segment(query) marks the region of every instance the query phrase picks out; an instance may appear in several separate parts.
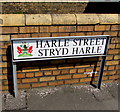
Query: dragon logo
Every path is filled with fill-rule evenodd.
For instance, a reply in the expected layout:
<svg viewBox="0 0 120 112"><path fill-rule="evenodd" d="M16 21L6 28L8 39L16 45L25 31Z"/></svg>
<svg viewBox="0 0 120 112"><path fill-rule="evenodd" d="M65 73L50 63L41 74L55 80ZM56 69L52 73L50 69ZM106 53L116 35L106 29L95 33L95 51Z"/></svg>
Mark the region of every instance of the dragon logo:
<svg viewBox="0 0 120 112"><path fill-rule="evenodd" d="M28 46L30 45L25 42L24 42L19 46L17 46L17 52L19 53L18 57L23 57L34 56L31 54L33 50L32 51L33 47L34 46Z"/></svg>

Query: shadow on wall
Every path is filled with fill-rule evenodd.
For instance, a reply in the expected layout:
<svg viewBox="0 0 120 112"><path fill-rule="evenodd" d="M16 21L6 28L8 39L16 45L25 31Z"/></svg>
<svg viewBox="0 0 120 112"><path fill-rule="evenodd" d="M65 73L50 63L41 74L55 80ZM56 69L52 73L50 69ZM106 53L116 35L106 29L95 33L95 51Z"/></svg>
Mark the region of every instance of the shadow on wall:
<svg viewBox="0 0 120 112"><path fill-rule="evenodd" d="M23 72L22 69L27 67L27 68L31 67L29 68L36 67L40 68L42 67L44 69L49 70L49 67L53 67L64 66L66 70L66 66L67 68L68 71L69 69L69 65L73 65L73 69L76 64L85 65L92 65L89 67L93 69L94 70L90 72L94 72L91 75L91 81L90 81L87 83L85 84L89 84L95 87L97 86L94 84L95 74L96 70L97 72L97 64L99 60L99 57L94 57L92 58L84 58L74 59L70 58L72 59L53 60L41 61L37 61L21 62L17 63L17 70L21 72L21 73ZM12 46L8 46L7 51L7 60L8 64L7 71L8 75L7 73L8 81L8 87L10 94L14 96L14 91L13 76L12 62L11 47ZM43 72L46 70L42 71ZM34 70L33 72L35 72ZM68 72L67 74L69 74ZM62 75L61 73L60 75ZM83 73L82 75L84 75Z"/></svg>
<svg viewBox="0 0 120 112"><path fill-rule="evenodd" d="M119 8L119 2L89 2L86 7L83 13L120 13Z"/></svg>

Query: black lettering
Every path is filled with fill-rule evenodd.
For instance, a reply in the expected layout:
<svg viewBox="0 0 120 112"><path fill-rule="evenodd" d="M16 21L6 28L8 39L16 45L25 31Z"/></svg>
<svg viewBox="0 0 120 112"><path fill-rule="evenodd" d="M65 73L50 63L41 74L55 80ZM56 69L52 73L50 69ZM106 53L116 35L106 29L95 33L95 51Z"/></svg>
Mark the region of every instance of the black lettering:
<svg viewBox="0 0 120 112"><path fill-rule="evenodd" d="M56 44L56 40L52 40L52 44L51 47L57 47Z"/></svg>
<svg viewBox="0 0 120 112"><path fill-rule="evenodd" d="M98 46L97 51L97 53L101 53L102 46Z"/></svg>
<svg viewBox="0 0 120 112"><path fill-rule="evenodd" d="M88 45L88 39L84 39L84 45Z"/></svg>
<svg viewBox="0 0 120 112"><path fill-rule="evenodd" d="M54 53L55 50L54 49L50 49L50 56L54 55L52 56L56 55Z"/></svg>
<svg viewBox="0 0 120 112"><path fill-rule="evenodd" d="M58 47L63 47L63 45L61 45L61 40L58 40Z"/></svg>
<svg viewBox="0 0 120 112"><path fill-rule="evenodd" d="M94 41L96 41L94 39L90 39L90 45L94 45Z"/></svg>
<svg viewBox="0 0 120 112"><path fill-rule="evenodd" d="M90 53L90 47L86 47L86 53Z"/></svg>
<svg viewBox="0 0 120 112"><path fill-rule="evenodd" d="M62 53L62 55L64 55L68 54L68 49L67 48L63 48ZM66 52L65 53L65 51L66 51Z"/></svg>
<svg viewBox="0 0 120 112"><path fill-rule="evenodd" d="M72 54L78 54L78 46L77 48L73 48Z"/></svg>
<svg viewBox="0 0 120 112"><path fill-rule="evenodd" d="M84 54L84 49L82 47L79 52L79 54Z"/></svg>
<svg viewBox="0 0 120 112"><path fill-rule="evenodd" d="M95 47L92 47L92 53L97 53L95 51Z"/></svg>
<svg viewBox="0 0 120 112"><path fill-rule="evenodd" d="M39 44L40 44L40 48L42 48L42 39L39 43L39 41L36 41L36 47L37 49Z"/></svg>
<svg viewBox="0 0 120 112"><path fill-rule="evenodd" d="M45 49L46 45L48 47L50 47L49 42L46 40L44 47Z"/></svg>
<svg viewBox="0 0 120 112"><path fill-rule="evenodd" d="M65 46L69 46L69 39L65 39L64 47Z"/></svg>
<svg viewBox="0 0 120 112"><path fill-rule="evenodd" d="M81 39L79 39L79 46L81 46Z"/></svg>
<svg viewBox="0 0 120 112"><path fill-rule="evenodd" d="M102 46L104 43L104 39L106 38L102 38Z"/></svg>
<svg viewBox="0 0 120 112"><path fill-rule="evenodd" d="M37 55L39 56L43 56L43 52L42 54L43 49L39 49L39 51L37 52L41 53Z"/></svg>
<svg viewBox="0 0 120 112"><path fill-rule="evenodd" d="M47 56L47 51L50 49L44 49L45 51L45 56Z"/></svg>
<svg viewBox="0 0 120 112"><path fill-rule="evenodd" d="M100 45L100 38L96 38L96 45Z"/></svg>
<svg viewBox="0 0 120 112"><path fill-rule="evenodd" d="M57 55L61 54L59 53L61 49L60 47L58 51L57 47L55 50L57 51Z"/></svg>
<svg viewBox="0 0 120 112"><path fill-rule="evenodd" d="M77 39L74 39L73 42L74 42L73 46L77 46Z"/></svg>

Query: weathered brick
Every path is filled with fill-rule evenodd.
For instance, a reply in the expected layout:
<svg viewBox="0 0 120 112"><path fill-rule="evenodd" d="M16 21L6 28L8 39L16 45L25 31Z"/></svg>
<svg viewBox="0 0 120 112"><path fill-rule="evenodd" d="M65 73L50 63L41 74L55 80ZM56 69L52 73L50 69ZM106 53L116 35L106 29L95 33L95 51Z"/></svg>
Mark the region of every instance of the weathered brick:
<svg viewBox="0 0 120 112"><path fill-rule="evenodd" d="M115 55L114 58L114 60L120 59L120 55Z"/></svg>
<svg viewBox="0 0 120 112"><path fill-rule="evenodd" d="M17 78L25 78L25 73L19 73L18 75L17 73Z"/></svg>
<svg viewBox="0 0 120 112"><path fill-rule="evenodd" d="M95 27L95 31L109 31L110 29L110 25L96 25Z"/></svg>
<svg viewBox="0 0 120 112"><path fill-rule="evenodd" d="M10 35L0 35L0 41L10 41Z"/></svg>
<svg viewBox="0 0 120 112"><path fill-rule="evenodd" d="M52 77L41 77L40 79L41 83L43 81L51 81L55 80L55 77L51 76Z"/></svg>
<svg viewBox="0 0 120 112"><path fill-rule="evenodd" d="M2 56L2 61L7 61L7 57L6 56Z"/></svg>
<svg viewBox="0 0 120 112"><path fill-rule="evenodd" d="M42 87L47 86L47 83L45 82L43 83L36 83L32 84L32 87Z"/></svg>
<svg viewBox="0 0 120 112"><path fill-rule="evenodd" d="M30 34L18 34L16 35L11 35L11 38L30 38Z"/></svg>
<svg viewBox="0 0 120 112"><path fill-rule="evenodd" d="M69 70L61 70L61 74L68 74L69 72Z"/></svg>
<svg viewBox="0 0 120 112"><path fill-rule="evenodd" d="M80 82L90 82L91 80L91 78L87 78L83 79L80 79Z"/></svg>
<svg viewBox="0 0 120 112"><path fill-rule="evenodd" d="M34 77L34 73L26 73L26 77Z"/></svg>
<svg viewBox="0 0 120 112"><path fill-rule="evenodd" d="M106 71L105 70L104 75L115 75L116 74L116 70L112 70L114 71Z"/></svg>
<svg viewBox="0 0 120 112"><path fill-rule="evenodd" d="M83 73L85 70L86 69L78 69L78 73Z"/></svg>
<svg viewBox="0 0 120 112"><path fill-rule="evenodd" d="M76 27L74 26L59 26L59 32L75 32L76 31Z"/></svg>
<svg viewBox="0 0 120 112"><path fill-rule="evenodd" d="M118 32L111 32L110 31L102 33L105 35L116 36L118 35Z"/></svg>
<svg viewBox="0 0 120 112"><path fill-rule="evenodd" d="M120 48L120 44L116 44L116 47L114 48Z"/></svg>
<svg viewBox="0 0 120 112"><path fill-rule="evenodd" d="M8 90L10 88L7 86L2 86L2 90Z"/></svg>
<svg viewBox="0 0 120 112"><path fill-rule="evenodd" d="M73 68L73 65L71 64L64 64L59 66L58 65L58 69L64 69Z"/></svg>
<svg viewBox="0 0 120 112"><path fill-rule="evenodd" d="M61 64L65 63L65 60L51 60L51 64Z"/></svg>
<svg viewBox="0 0 120 112"><path fill-rule="evenodd" d="M2 27L2 32L0 33L5 34L14 33L18 33L18 27Z"/></svg>
<svg viewBox="0 0 120 112"><path fill-rule="evenodd" d="M106 60L112 60L113 59L113 55L108 55L106 58Z"/></svg>
<svg viewBox="0 0 120 112"><path fill-rule="evenodd" d="M86 36L98 35L102 35L102 32L86 32Z"/></svg>
<svg viewBox="0 0 120 112"><path fill-rule="evenodd" d="M60 76L57 76L57 80L67 79L71 79L71 75L64 75Z"/></svg>
<svg viewBox="0 0 120 112"><path fill-rule="evenodd" d="M7 48L12 44L8 41L7 41L0 43L1 48Z"/></svg>
<svg viewBox="0 0 120 112"><path fill-rule="evenodd" d="M8 85L9 83L9 85L13 84L13 81L7 81L9 80L5 81L7 80L3 81L3 85ZM19 80L17 80L17 83L20 84L22 82Z"/></svg>
<svg viewBox="0 0 120 112"><path fill-rule="evenodd" d="M56 70L57 69L56 66L45 66L40 68L42 69L40 70Z"/></svg>
<svg viewBox="0 0 120 112"><path fill-rule="evenodd" d="M44 75L52 75L52 71L46 71L45 70Z"/></svg>
<svg viewBox="0 0 120 112"><path fill-rule="evenodd" d="M35 72L35 77L43 76L43 72Z"/></svg>
<svg viewBox="0 0 120 112"><path fill-rule="evenodd" d="M26 88L30 88L30 84L19 84L18 87L20 89Z"/></svg>
<svg viewBox="0 0 120 112"><path fill-rule="evenodd" d="M20 34L21 33L35 33L39 32L39 27L19 27Z"/></svg>
<svg viewBox="0 0 120 112"><path fill-rule="evenodd" d="M77 26L77 31L94 31L94 26Z"/></svg>
<svg viewBox="0 0 120 112"><path fill-rule="evenodd" d="M52 37L56 37L63 36L69 36L69 33L52 33Z"/></svg>
<svg viewBox="0 0 120 112"><path fill-rule="evenodd" d="M120 29L120 25L111 25L111 29L112 31L119 30Z"/></svg>
<svg viewBox="0 0 120 112"><path fill-rule="evenodd" d="M37 37L35 38L40 37L50 37L50 33L40 33L38 34L32 34L32 38L34 38Z"/></svg>
<svg viewBox="0 0 120 112"><path fill-rule="evenodd" d="M120 69L120 65L118 65L114 68L117 70Z"/></svg>
<svg viewBox="0 0 120 112"><path fill-rule="evenodd" d="M38 79L37 78L34 78L30 79L22 79L22 83L27 83L34 82L38 82Z"/></svg>
<svg viewBox="0 0 120 112"><path fill-rule="evenodd" d="M56 85L54 86L59 85L63 85L65 83L62 81L59 81L55 82L49 82L49 86L53 86Z"/></svg>
<svg viewBox="0 0 120 112"><path fill-rule="evenodd" d="M78 33L70 33L70 36L86 36L86 33L82 32Z"/></svg>
<svg viewBox="0 0 120 112"><path fill-rule="evenodd" d="M6 80L7 79L7 75L0 75L0 80Z"/></svg>
<svg viewBox="0 0 120 112"><path fill-rule="evenodd" d="M111 50L108 50L108 54L119 54L119 50L115 49Z"/></svg>
<svg viewBox="0 0 120 112"><path fill-rule="evenodd" d="M86 68L86 70L84 71L88 72L92 72L93 68Z"/></svg>
<svg viewBox="0 0 120 112"><path fill-rule="evenodd" d="M74 73L73 78L83 78L88 76L85 74L75 74Z"/></svg>
<svg viewBox="0 0 120 112"><path fill-rule="evenodd" d="M39 71L39 67L23 67L22 70L22 72L30 72L35 71Z"/></svg>
<svg viewBox="0 0 120 112"><path fill-rule="evenodd" d="M60 70L55 70L57 71L53 71L53 75L60 75Z"/></svg>
<svg viewBox="0 0 120 112"><path fill-rule="evenodd" d="M86 65L79 64L77 64L76 63L75 68L81 68L90 67L90 64L84 64Z"/></svg>
<svg viewBox="0 0 120 112"><path fill-rule="evenodd" d="M71 80L65 80L65 84L69 84L78 83L79 81L79 79L73 79Z"/></svg>
<svg viewBox="0 0 120 112"><path fill-rule="evenodd" d="M49 32L59 32L59 27L57 26L50 26Z"/></svg>
<svg viewBox="0 0 120 112"><path fill-rule="evenodd" d="M40 26L40 32L50 32L50 27L48 26Z"/></svg>
<svg viewBox="0 0 120 112"><path fill-rule="evenodd" d="M115 66L108 66L108 70L114 70L115 68Z"/></svg>
<svg viewBox="0 0 120 112"><path fill-rule="evenodd" d="M115 48L116 44L110 44L109 47L109 49L111 49Z"/></svg>
<svg viewBox="0 0 120 112"><path fill-rule="evenodd" d="M109 79L118 79L118 75L113 76L115 75L111 76L109 76Z"/></svg>
<svg viewBox="0 0 120 112"><path fill-rule="evenodd" d="M119 61L108 61L107 60L106 65L118 65L119 63Z"/></svg>
<svg viewBox="0 0 120 112"><path fill-rule="evenodd" d="M112 38L111 41L111 43L120 43L120 38Z"/></svg>
<svg viewBox="0 0 120 112"><path fill-rule="evenodd" d="M70 74L76 73L77 71L77 69L70 69Z"/></svg>

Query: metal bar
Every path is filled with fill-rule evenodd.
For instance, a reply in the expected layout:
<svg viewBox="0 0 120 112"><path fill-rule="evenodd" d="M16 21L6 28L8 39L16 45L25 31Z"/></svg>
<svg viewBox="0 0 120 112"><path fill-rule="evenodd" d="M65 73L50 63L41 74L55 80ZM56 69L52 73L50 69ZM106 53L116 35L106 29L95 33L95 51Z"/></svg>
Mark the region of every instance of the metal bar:
<svg viewBox="0 0 120 112"><path fill-rule="evenodd" d="M102 80L103 73L105 64L106 56L102 56L101 64L100 69L100 71L98 79L98 87L97 85L98 89L100 89Z"/></svg>
<svg viewBox="0 0 120 112"><path fill-rule="evenodd" d="M13 63L13 74L14 86L14 94L16 98L18 95L18 91L17 78L17 71L16 73L17 68L16 63Z"/></svg>

